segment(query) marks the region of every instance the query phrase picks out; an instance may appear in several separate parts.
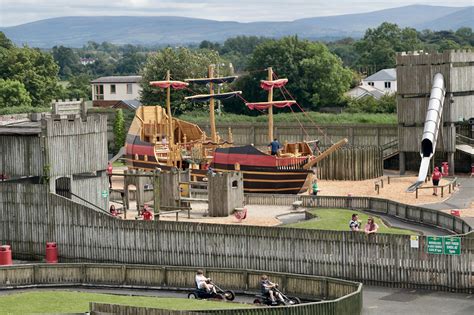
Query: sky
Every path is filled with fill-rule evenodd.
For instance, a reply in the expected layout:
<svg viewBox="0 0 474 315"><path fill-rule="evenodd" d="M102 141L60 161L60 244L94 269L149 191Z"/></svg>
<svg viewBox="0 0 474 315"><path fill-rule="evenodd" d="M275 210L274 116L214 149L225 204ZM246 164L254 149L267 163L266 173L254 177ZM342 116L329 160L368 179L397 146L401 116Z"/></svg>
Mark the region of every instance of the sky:
<svg viewBox="0 0 474 315"><path fill-rule="evenodd" d="M324 0L167 0L0 0L0 26L11 26L48 18L67 16L122 16L126 15L143 16L180 16L218 20L222 21L226 20L243 22L262 21L289 21L302 18L367 12L408 5L419 4L458 7L470 6L474 5L474 0L432 0L426 1L394 0L371 0L361 1L339 0L330 1Z"/></svg>

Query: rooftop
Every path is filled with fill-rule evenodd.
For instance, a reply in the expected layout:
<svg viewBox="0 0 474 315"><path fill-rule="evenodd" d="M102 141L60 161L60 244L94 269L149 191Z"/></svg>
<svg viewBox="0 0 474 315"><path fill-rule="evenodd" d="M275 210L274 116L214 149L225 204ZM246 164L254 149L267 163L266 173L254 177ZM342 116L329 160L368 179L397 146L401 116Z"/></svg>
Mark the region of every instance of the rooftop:
<svg viewBox="0 0 474 315"><path fill-rule="evenodd" d="M142 76L113 76L101 77L91 81L91 83L138 83L142 80Z"/></svg>
<svg viewBox="0 0 474 315"><path fill-rule="evenodd" d="M396 69L394 68L391 68L387 69L383 69L368 77L363 80L364 81L396 81Z"/></svg>

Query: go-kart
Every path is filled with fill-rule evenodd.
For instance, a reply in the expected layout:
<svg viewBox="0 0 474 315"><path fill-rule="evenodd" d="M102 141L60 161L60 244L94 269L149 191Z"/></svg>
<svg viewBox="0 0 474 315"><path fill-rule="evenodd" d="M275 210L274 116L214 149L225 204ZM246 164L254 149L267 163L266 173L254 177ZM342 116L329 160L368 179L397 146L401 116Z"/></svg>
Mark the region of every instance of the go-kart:
<svg viewBox="0 0 474 315"><path fill-rule="evenodd" d="M191 299L216 299L221 300L225 299L229 301L231 301L235 299L235 294L233 291L229 290L224 290L219 287L214 283L211 281L207 282L211 284L212 284L216 290L216 293L212 292L209 292L205 289L196 288L195 291L188 293L188 298Z"/></svg>
<svg viewBox="0 0 474 315"><path fill-rule="evenodd" d="M261 304L270 306L287 305L293 305L300 304L301 300L297 297L287 296L281 292L278 288L278 284L271 289L272 291L273 289L275 298L275 302L272 301L269 295L260 294L255 296L254 304ZM278 293L282 296L283 300L282 302L277 296L277 292Z"/></svg>

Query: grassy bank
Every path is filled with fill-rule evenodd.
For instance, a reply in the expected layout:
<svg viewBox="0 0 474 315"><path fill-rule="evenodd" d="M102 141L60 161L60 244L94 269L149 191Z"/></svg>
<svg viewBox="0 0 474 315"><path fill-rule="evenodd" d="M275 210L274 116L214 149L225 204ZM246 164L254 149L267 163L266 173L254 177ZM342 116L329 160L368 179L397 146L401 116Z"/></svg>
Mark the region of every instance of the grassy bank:
<svg viewBox="0 0 474 315"><path fill-rule="evenodd" d="M250 307L249 305L234 303L229 303L203 300L187 299L185 293L183 293L183 298L163 298L136 296L126 296L68 291L57 291L39 291L9 294L0 297L1 310L0 313L5 314L39 314L52 313L56 314L63 313L83 313L89 310L89 302L95 302L102 303L119 304L175 310L191 310L222 309Z"/></svg>
<svg viewBox="0 0 474 315"><path fill-rule="evenodd" d="M274 123L296 122L300 121L302 123L329 124L397 124L397 114L379 114L357 113L349 113L335 114L312 112L305 113L282 113L274 115ZM267 115L253 116L239 115L233 114L225 113L221 115L216 115L216 123L267 123ZM209 123L209 116L207 112L191 112L189 113L185 113L179 116L180 119L196 123Z"/></svg>
<svg viewBox="0 0 474 315"><path fill-rule="evenodd" d="M316 209L309 211L313 214L318 218L287 225L284 227L290 227L308 229L322 229L326 230L349 231L349 222L353 213L357 213L362 224L362 228L364 228L367 222L369 215L361 212L342 209ZM420 233L414 231L389 227L384 224L380 218L373 216L379 227L378 233L399 234L416 235Z"/></svg>

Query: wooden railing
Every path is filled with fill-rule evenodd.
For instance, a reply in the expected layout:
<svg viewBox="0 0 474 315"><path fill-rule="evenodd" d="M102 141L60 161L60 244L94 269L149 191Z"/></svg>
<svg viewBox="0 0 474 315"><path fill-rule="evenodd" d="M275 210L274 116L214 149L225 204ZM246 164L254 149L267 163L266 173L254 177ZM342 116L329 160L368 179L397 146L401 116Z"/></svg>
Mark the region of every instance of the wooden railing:
<svg viewBox="0 0 474 315"><path fill-rule="evenodd" d="M450 195L452 191L453 191L457 183L457 178L450 179L448 183L444 185L432 186L422 186L416 187L416 199L417 199L419 194L418 191L424 189L432 189L436 188L437 189L439 188L441 191L441 198L445 197L444 196L444 188L447 187L448 187L448 191Z"/></svg>
<svg viewBox="0 0 474 315"><path fill-rule="evenodd" d="M302 200L302 207L316 207L337 208L363 210L369 210L373 212L377 212L419 224L441 228L460 234L471 232L472 228L468 223L461 218L440 211L427 208L400 203L390 200L380 198L368 197L342 196L320 196L298 195L291 195L245 194L245 200L246 204L266 205L286 205L291 206L295 201Z"/></svg>
<svg viewBox="0 0 474 315"><path fill-rule="evenodd" d="M31 264L0 267L0 289L11 289L29 287L74 286L85 286L147 289L194 290L196 269L185 267L145 265L95 264L82 263L78 264ZM237 293L254 294L260 291L260 277L263 273L268 274L272 281L279 283L282 290L288 294L301 297L312 302L296 306L278 308L286 314L308 314L308 310L315 314L342 314L335 311L341 309L350 309L349 314L360 314L362 309L362 283L317 276L306 276L294 274L238 269L207 268L205 273L222 287L233 290ZM144 309L123 305L98 304L92 303L91 308L92 314L97 314L101 312L121 314L135 314ZM275 308L254 307L246 310L228 309L224 311L214 310L183 312L177 314L276 314L269 311ZM174 314L167 310L153 309L147 308L147 314Z"/></svg>
<svg viewBox="0 0 474 315"><path fill-rule="evenodd" d="M0 243L11 245L14 257L21 259L41 259L44 255L46 242L55 241L58 245L60 261L85 261L188 266L216 268L240 268L332 277L360 281L368 284L456 291L463 292L471 290L474 286L472 256L474 252L474 233L459 236L462 240L460 255L435 255L426 253L426 236L419 236L419 248L410 247L410 235L377 234L368 236L364 234L346 231L306 230L290 228L160 221L119 220L88 207L54 194L49 194L48 185L35 185L3 183L0 195ZM321 207L357 209L370 209L409 220L462 232L472 229L461 218L433 210L398 203L378 198L354 197L324 197L277 195L253 195L246 195L247 203L271 205L285 204L289 206L296 200L301 200L304 207L316 202Z"/></svg>

